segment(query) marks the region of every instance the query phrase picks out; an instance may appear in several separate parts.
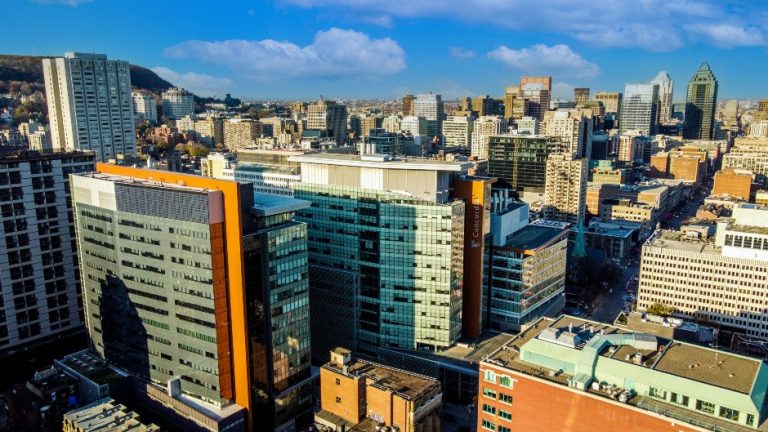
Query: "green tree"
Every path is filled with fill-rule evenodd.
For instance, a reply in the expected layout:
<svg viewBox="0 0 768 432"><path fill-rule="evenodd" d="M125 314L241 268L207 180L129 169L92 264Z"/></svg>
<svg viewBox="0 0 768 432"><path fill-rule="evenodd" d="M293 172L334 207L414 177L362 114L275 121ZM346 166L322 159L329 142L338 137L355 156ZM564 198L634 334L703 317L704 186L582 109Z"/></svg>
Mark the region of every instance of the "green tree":
<svg viewBox="0 0 768 432"><path fill-rule="evenodd" d="M187 153L192 157L203 157L207 156L210 151L208 147L202 144L196 143L190 143L186 148Z"/></svg>

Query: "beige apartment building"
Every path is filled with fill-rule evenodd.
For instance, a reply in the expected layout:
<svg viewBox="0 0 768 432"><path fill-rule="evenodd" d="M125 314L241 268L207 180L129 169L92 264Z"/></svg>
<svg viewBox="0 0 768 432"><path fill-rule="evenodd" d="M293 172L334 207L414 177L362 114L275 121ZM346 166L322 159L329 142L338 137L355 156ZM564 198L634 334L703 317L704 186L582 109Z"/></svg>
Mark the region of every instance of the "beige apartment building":
<svg viewBox="0 0 768 432"><path fill-rule="evenodd" d="M551 154L547 159L543 214L547 219L577 224L584 219L585 213L587 182L587 159L576 159L570 154Z"/></svg>

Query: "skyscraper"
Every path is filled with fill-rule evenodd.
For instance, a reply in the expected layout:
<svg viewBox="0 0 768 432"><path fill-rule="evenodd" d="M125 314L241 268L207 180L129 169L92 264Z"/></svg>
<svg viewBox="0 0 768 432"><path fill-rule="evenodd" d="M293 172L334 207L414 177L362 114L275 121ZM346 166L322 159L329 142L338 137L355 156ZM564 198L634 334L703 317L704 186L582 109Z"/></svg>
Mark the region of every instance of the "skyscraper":
<svg viewBox="0 0 768 432"><path fill-rule="evenodd" d="M471 136L475 119L470 116L449 116L448 119L442 122L442 129L444 137L443 143L447 146L454 146L469 147L471 144Z"/></svg>
<svg viewBox="0 0 768 432"><path fill-rule="evenodd" d="M588 88L574 88L574 101L578 104L588 102L590 99L590 89Z"/></svg>
<svg viewBox="0 0 768 432"><path fill-rule="evenodd" d="M550 111L545 113L542 129L543 135L550 137L557 137L561 139L563 143L567 145L567 151L572 154L577 158L585 157L589 159L591 151L592 142L593 124L592 119L585 116L582 110L575 109L568 111Z"/></svg>
<svg viewBox="0 0 768 432"><path fill-rule="evenodd" d="M585 214L588 160L576 158L571 154L562 153L549 155L546 165L546 177L543 212L546 219L572 223L577 224L584 219Z"/></svg>
<svg viewBox="0 0 768 432"><path fill-rule="evenodd" d="M498 135L490 137L488 146L489 150L488 174L510 183L511 187L524 196L529 193L541 195L545 192L546 164L547 158L550 154L562 151L563 145L560 139L533 135Z"/></svg>
<svg viewBox="0 0 768 432"><path fill-rule="evenodd" d="M504 116L509 122L513 119L519 119L528 114L529 108L528 101L520 96L520 87L516 85L505 87L505 91L503 99L504 109Z"/></svg>
<svg viewBox="0 0 768 432"><path fill-rule="evenodd" d="M312 414L311 388L306 226L292 220L292 212L309 203L282 197L253 195L252 184L174 173L98 164L96 173L72 176L72 189L87 326L94 351L152 385L183 393L186 399L205 402L205 409L223 418L233 411L231 404L246 408L258 431L294 425L295 419ZM189 410L194 412L196 403L189 403Z"/></svg>
<svg viewBox="0 0 768 432"><path fill-rule="evenodd" d="M80 285L70 211L67 204L70 198L69 174L93 170L93 153L71 152L40 154L0 154L0 218L3 228L0 232L0 300L0 357L17 348L43 342L47 339L82 332L82 302L80 296Z"/></svg>
<svg viewBox="0 0 768 432"><path fill-rule="evenodd" d="M544 117L544 113L549 110L552 87L552 77L536 77L522 76L520 82L519 89L521 98L528 99L528 112L525 114L538 118L541 122Z"/></svg>
<svg viewBox="0 0 768 432"><path fill-rule="evenodd" d="M345 105L332 101L328 101L321 98L314 104L310 104L307 108L307 129L324 131L328 137L332 137L336 141L338 145L342 145L346 142L347 126L347 109Z"/></svg>
<svg viewBox="0 0 768 432"><path fill-rule="evenodd" d="M620 116L622 104L623 94L615 92L599 92L594 95L594 100L597 101L602 102L604 106L606 118L611 117L620 123ZM615 121L613 123L614 128L618 127Z"/></svg>
<svg viewBox="0 0 768 432"><path fill-rule="evenodd" d="M120 154L131 155L135 154L135 138L133 105L128 61L107 60L106 55L69 52L62 57L42 59L51 133L51 142L54 150L90 150L94 152L96 161L105 161Z"/></svg>
<svg viewBox="0 0 768 432"><path fill-rule="evenodd" d="M157 122L157 104L153 96L145 92L137 91L132 92L133 107L136 120L149 121L154 123Z"/></svg>
<svg viewBox="0 0 768 432"><path fill-rule="evenodd" d="M167 118L173 119L177 119L194 114L194 95L190 92L182 88L172 88L162 92L162 111Z"/></svg>
<svg viewBox="0 0 768 432"><path fill-rule="evenodd" d="M476 156L482 160L488 160L488 143L490 136L505 133L507 129L507 121L504 117L492 116L484 116L479 118L475 121L471 137L471 155Z"/></svg>
<svg viewBox="0 0 768 432"><path fill-rule="evenodd" d="M673 102L673 81L666 71L660 71L657 75L650 83L659 85L659 108L657 111L657 123L664 124L671 122L673 110L672 106Z"/></svg>
<svg viewBox="0 0 768 432"><path fill-rule="evenodd" d="M444 103L440 94L428 94L419 94L413 103L414 111L414 116L419 117L424 117L428 122L428 134L430 138L435 136L442 137L442 122L445 118Z"/></svg>
<svg viewBox="0 0 768 432"><path fill-rule="evenodd" d="M620 126L621 134L631 130L636 131L643 135L654 135L656 132L656 113L659 103L659 85L650 83L641 83L637 84L626 84L621 107Z"/></svg>
<svg viewBox="0 0 768 432"><path fill-rule="evenodd" d="M689 82L686 102L685 115L685 124L683 134L685 139L696 139L709 140L713 138L713 129L717 99L718 83L708 63L704 62Z"/></svg>

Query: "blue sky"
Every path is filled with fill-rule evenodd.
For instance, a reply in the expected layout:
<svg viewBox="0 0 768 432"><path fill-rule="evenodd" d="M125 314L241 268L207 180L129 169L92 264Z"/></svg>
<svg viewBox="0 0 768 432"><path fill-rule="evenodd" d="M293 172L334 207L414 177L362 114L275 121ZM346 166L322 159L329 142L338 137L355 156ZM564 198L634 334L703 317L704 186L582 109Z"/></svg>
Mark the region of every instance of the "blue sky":
<svg viewBox="0 0 768 432"><path fill-rule="evenodd" d="M222 95L226 92L245 98L315 98L320 95L332 98L396 98L408 93L435 91L449 98L482 94L501 95L504 86L517 82L522 74L552 74L555 96L571 96L573 86L587 86L594 91L622 91L625 83L651 80L661 70L667 70L675 82L675 99L684 98L686 84L703 60L708 60L720 83L720 98L768 97L768 83L764 72L768 67L768 1L764 0L586 0L233 0L176 2L157 0L5 0L3 54L59 55L67 51L96 52L151 68L173 83L203 95Z"/></svg>

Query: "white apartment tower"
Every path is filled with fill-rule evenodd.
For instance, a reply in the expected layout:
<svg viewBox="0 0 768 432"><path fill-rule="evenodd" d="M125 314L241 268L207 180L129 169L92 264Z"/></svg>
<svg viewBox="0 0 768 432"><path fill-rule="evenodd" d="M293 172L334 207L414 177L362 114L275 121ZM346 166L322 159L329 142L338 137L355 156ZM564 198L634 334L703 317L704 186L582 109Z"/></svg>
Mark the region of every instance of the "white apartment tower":
<svg viewBox="0 0 768 432"><path fill-rule="evenodd" d="M571 153L559 153L549 155L547 159L544 200L543 210L545 219L572 223L576 224L584 219L586 206L587 175L588 161L584 159L576 159Z"/></svg>
<svg viewBox="0 0 768 432"><path fill-rule="evenodd" d="M194 114L194 95L190 92L182 88L172 88L162 93L163 112L167 118L175 119Z"/></svg>
<svg viewBox="0 0 768 432"><path fill-rule="evenodd" d="M132 94L134 112L136 120L144 121L157 122L157 103L152 95L141 91L134 91Z"/></svg>
<svg viewBox="0 0 768 432"><path fill-rule="evenodd" d="M53 150L92 150L97 161L105 161L120 154L131 155L135 154L134 118L129 65L127 61L107 60L106 55L69 52L62 57L42 59L51 133L51 141Z"/></svg>
<svg viewBox="0 0 768 432"><path fill-rule="evenodd" d="M495 116L480 116L474 123L473 130L471 134L471 155L477 157L482 160L488 160L488 143L491 136L506 133L507 129L507 122L506 118Z"/></svg>
<svg viewBox="0 0 768 432"><path fill-rule="evenodd" d="M560 138L564 144L566 144L569 152L575 155L576 158L586 157L589 158L592 136L592 121L585 116L581 110L571 110L569 111L549 111L545 113L542 132L545 136Z"/></svg>
<svg viewBox="0 0 768 432"><path fill-rule="evenodd" d="M673 110L672 106L673 102L673 81L666 71L660 71L657 75L650 83L659 85L659 106L657 116L657 122L661 124L665 124L671 121Z"/></svg>
<svg viewBox="0 0 768 432"><path fill-rule="evenodd" d="M448 119L442 122L442 128L444 139L443 143L447 146L456 146L467 147L471 145L471 136L473 129L474 121L474 117L468 116L450 116Z"/></svg>

